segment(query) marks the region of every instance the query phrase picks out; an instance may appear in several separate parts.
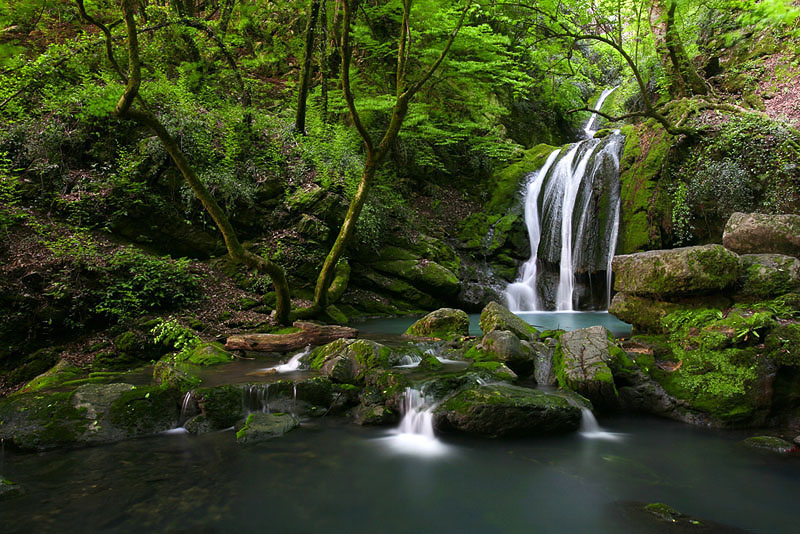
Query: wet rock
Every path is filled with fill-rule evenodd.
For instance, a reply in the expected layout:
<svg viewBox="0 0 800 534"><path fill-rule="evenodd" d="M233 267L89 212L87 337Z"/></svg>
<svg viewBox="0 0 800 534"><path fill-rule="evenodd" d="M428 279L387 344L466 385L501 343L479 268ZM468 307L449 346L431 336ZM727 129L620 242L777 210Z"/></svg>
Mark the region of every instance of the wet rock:
<svg viewBox="0 0 800 534"><path fill-rule="evenodd" d="M619 501L614 503L614 508L623 517L626 524L630 525L633 531L637 531L652 533L682 533L693 532L709 534L730 534L746 532L737 528L711 521L692 517L682 513L667 504L657 502L649 503L630 501Z"/></svg>
<svg viewBox="0 0 800 534"><path fill-rule="evenodd" d="M201 344L189 351L178 355L177 361L181 361L196 365L207 366L215 365L223 363L228 363L234 359L234 355L226 351L220 343L212 342Z"/></svg>
<svg viewBox="0 0 800 534"><path fill-rule="evenodd" d="M528 376L534 371L534 355L530 344L526 341L524 345L516 335L510 331L498 330L493 330L484 336L481 343L485 349L496 354L499 360L509 367L517 376Z"/></svg>
<svg viewBox="0 0 800 534"><path fill-rule="evenodd" d="M483 333L487 334L495 330L503 330L511 332L522 340L535 340L538 336L538 331L534 327L523 320L495 301L491 301L481 312L480 319L480 327Z"/></svg>
<svg viewBox="0 0 800 534"><path fill-rule="evenodd" d="M737 282L740 270L739 258L736 254L718 245L706 245L664 250L657 250L613 257L613 268L615 275L615 286L616 291L642 296L657 297L661 299L679 296L708 294L724 290Z"/></svg>
<svg viewBox="0 0 800 534"><path fill-rule="evenodd" d="M38 376L25 385L21 390L23 392L34 392L40 390L58 386L66 382L75 380L84 375L84 371L79 367L68 361L61 359L53 368Z"/></svg>
<svg viewBox="0 0 800 534"><path fill-rule="evenodd" d="M368 264L374 269L385 274L399 277L425 292L437 297L447 298L455 296L458 292L460 287L460 281L454 273L445 267L433 261L423 258L416 259L405 259L378 261Z"/></svg>
<svg viewBox="0 0 800 534"><path fill-rule="evenodd" d="M498 384L481 386L463 390L444 400L434 412L434 422L436 429L444 431L454 431L490 437L533 436L556 434L577 430L581 416L580 408L572 405L564 398L538 390L509 385Z"/></svg>
<svg viewBox="0 0 800 534"><path fill-rule="evenodd" d="M534 376L536 383L540 385L551 386L557 383L553 362L557 341L551 337L542 342L531 342L530 345L534 355Z"/></svg>
<svg viewBox="0 0 800 534"><path fill-rule="evenodd" d="M248 415L242 427L237 430L236 435L236 439L238 443L251 443L269 440L282 436L299 426L299 421L292 414L278 413L260 413L256 412Z"/></svg>
<svg viewBox="0 0 800 534"><path fill-rule="evenodd" d="M201 414L205 418L210 429L215 430L220 430L232 427L236 423L244 417L243 402L243 392L238 387L228 385L210 388L201 388L194 392Z"/></svg>
<svg viewBox="0 0 800 534"><path fill-rule="evenodd" d="M383 426L396 424L400 418L398 412L390 409L384 405L378 404L366 405L362 405L356 410L355 417L356 423L363 426Z"/></svg>
<svg viewBox="0 0 800 534"><path fill-rule="evenodd" d="M411 325L404 334L411 336L424 337L432 337L446 339L450 339L469 335L469 318L465 311L451 308L442 308L428 314Z"/></svg>
<svg viewBox="0 0 800 534"><path fill-rule="evenodd" d="M561 387L571 389L590 399L594 404L603 407L615 406L617 394L611 370L608 364L612 359L611 348L616 346L610 339L611 334L604 326L595 326L564 333L561 337L555 353L555 372Z"/></svg>
<svg viewBox="0 0 800 534"><path fill-rule="evenodd" d="M512 382L518 379L520 377L515 372L502 362L494 361L485 361L483 362L477 362L473 363L470 369L477 369L489 372L491 381Z"/></svg>
<svg viewBox="0 0 800 534"><path fill-rule="evenodd" d="M790 452L796 448L794 444L780 438L772 436L753 436L741 441L740 444L745 447L755 449L776 453L783 454Z"/></svg>
<svg viewBox="0 0 800 534"><path fill-rule="evenodd" d="M15 395L0 401L0 438L8 440L21 449L32 449L41 450L67 446L82 446L91 444L108 443L140 436L155 434L174 427L179 415L179 392L170 388L143 386L138 387L123 383L107 384L84 384L72 392L59 392L47 394L36 393Z"/></svg>
<svg viewBox="0 0 800 534"><path fill-rule="evenodd" d="M740 256L742 267L739 294L745 297L762 298L768 298L782 295L800 288L800 260L791 256L776 254L748 254Z"/></svg>
<svg viewBox="0 0 800 534"><path fill-rule="evenodd" d="M304 359L312 368L318 369L326 376L335 382L352 384L363 383L365 374L368 370L376 368L386 368L400 362L392 359L392 351L388 347L372 341L366 340L340 339L316 349Z"/></svg>
<svg viewBox="0 0 800 534"><path fill-rule="evenodd" d="M723 235L723 246L739 254L761 254L766 253L783 254L800 258L800 215L793 214L773 215L754 213L740 213L736 212L730 217L725 227Z"/></svg>

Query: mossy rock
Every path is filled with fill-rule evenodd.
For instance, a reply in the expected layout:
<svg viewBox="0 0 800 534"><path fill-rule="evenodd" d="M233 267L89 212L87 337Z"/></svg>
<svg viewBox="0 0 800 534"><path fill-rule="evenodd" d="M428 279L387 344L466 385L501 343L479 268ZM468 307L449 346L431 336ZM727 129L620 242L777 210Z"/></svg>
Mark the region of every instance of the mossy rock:
<svg viewBox="0 0 800 534"><path fill-rule="evenodd" d="M791 452L797 448L794 444L780 438L772 436L753 436L741 441L740 444L745 447L779 454L785 454Z"/></svg>
<svg viewBox="0 0 800 534"><path fill-rule="evenodd" d="M800 286L800 260L795 257L777 254L747 254L740 256L742 267L739 283L740 288L738 292L741 297L763 299L777 296L797 290Z"/></svg>
<svg viewBox="0 0 800 534"><path fill-rule="evenodd" d="M452 297L457 293L460 287L458 276L448 269L437 263L426 259L399 260L379 261L368 264L374 269L382 273L399 277L409 282L415 287L435 296Z"/></svg>
<svg viewBox="0 0 800 534"><path fill-rule="evenodd" d="M208 422L208 426L213 430L221 430L231 427L244 417L243 404L243 394L240 388L230 385L210 388L201 388L195 391L195 396L202 414Z"/></svg>
<svg viewBox="0 0 800 534"><path fill-rule="evenodd" d="M18 366L7 375L6 379L8 383L13 384L28 381L46 372L54 366L58 361L60 350L56 348L44 348L36 351L26 356Z"/></svg>
<svg viewBox="0 0 800 534"><path fill-rule="evenodd" d="M766 355L775 362L782 365L800 367L800 323L790 323L779 325L772 329L765 339Z"/></svg>
<svg viewBox="0 0 800 534"><path fill-rule="evenodd" d="M613 268L615 275L615 290L640 296L653 297L663 300L673 297L705 294L719 292L734 285L738 281L740 269L739 257L718 244L651 251L613 257Z"/></svg>
<svg viewBox="0 0 800 534"><path fill-rule="evenodd" d="M480 327L484 335L496 330L509 331L515 335L521 340L534 340L538 338L538 332L535 327L527 323L499 303L492 301L483 308L480 315Z"/></svg>
<svg viewBox="0 0 800 534"><path fill-rule="evenodd" d="M162 358L154 365L153 374L153 378L156 383L169 386L184 392L194 389L202 383L202 379L198 375L202 367L187 363L179 362L175 361L174 355L167 355Z"/></svg>
<svg viewBox="0 0 800 534"><path fill-rule="evenodd" d="M375 368L387 368L396 364L399 359L394 356L390 348L369 340L339 339L316 349L305 358L305 362L313 369L318 369L326 376L335 382L353 384L363 383L365 372Z"/></svg>
<svg viewBox="0 0 800 534"><path fill-rule="evenodd" d="M418 337L422 337L448 339L463 337L469 335L469 316L462 310L450 308L442 308L428 314L414 323L406 330L405 335Z"/></svg>
<svg viewBox="0 0 800 534"><path fill-rule="evenodd" d="M603 326L594 326L564 333L561 337L555 351L553 365L558 382L561 387L573 390L590 399L594 405L604 408L615 407L617 400L617 392L609 364L612 359L612 349L616 348L611 333Z"/></svg>
<svg viewBox="0 0 800 534"><path fill-rule="evenodd" d="M53 388L61 385L66 382L75 380L86 375L85 371L67 360L62 359L53 367L44 373L38 376L26 384L20 391L26 393L35 392L44 389Z"/></svg>
<svg viewBox="0 0 800 534"><path fill-rule="evenodd" d="M228 363L234 359L234 355L225 350L221 344L216 342L201 343L201 344L188 351L182 352L175 356L176 362L182 362L200 366L211 366L223 363Z"/></svg>
<svg viewBox="0 0 800 534"><path fill-rule="evenodd" d="M254 443L274 439L282 436L298 427L300 423L294 415L283 413L263 413L258 412L249 414L241 427L236 430L236 439L237 443Z"/></svg>
<svg viewBox="0 0 800 534"><path fill-rule="evenodd" d="M478 362L474 362L471 366L472 369L479 369L488 371L496 381L512 382L518 379L518 375L503 362L493 361L480 361Z"/></svg>
<svg viewBox="0 0 800 534"><path fill-rule="evenodd" d="M490 437L537 436L556 434L577 430L581 416L580 409L570 404L565 398L538 390L509 385L496 384L482 386L463 390L444 400L434 412L434 418L436 429L444 431L455 431Z"/></svg>
<svg viewBox="0 0 800 534"><path fill-rule="evenodd" d="M123 393L110 404L109 411L109 421L115 426L124 430L126 437L152 435L175 427L178 421L180 410L181 396L179 391L168 386L137 386Z"/></svg>
<svg viewBox="0 0 800 534"><path fill-rule="evenodd" d="M698 297L679 298L669 302L625 293L616 293L609 308L609 312L621 320L632 324L636 333L652 333L657 334L666 333L663 321L669 314L683 310L693 310L713 308L720 309L729 307L732 301L721 295L714 295Z"/></svg>
<svg viewBox="0 0 800 534"><path fill-rule="evenodd" d="M754 213L737 213L731 215L725 227L723 238L723 246L739 254L779 254L800 257L800 215L795 214L773 215Z"/></svg>
<svg viewBox="0 0 800 534"><path fill-rule="evenodd" d="M513 371L515 375L526 377L533 373L534 367L535 356L530 345L527 341L523 343L513 332L502 330L493 330L484 336L481 343L485 350L497 355L499 360L509 367Z"/></svg>
<svg viewBox="0 0 800 534"><path fill-rule="evenodd" d="M34 393L17 395L0 400L0 437L19 448L29 450L42 450L75 445L79 439L87 430L91 422L87 415L87 408L77 407L71 402L74 392L58 392L48 394Z"/></svg>

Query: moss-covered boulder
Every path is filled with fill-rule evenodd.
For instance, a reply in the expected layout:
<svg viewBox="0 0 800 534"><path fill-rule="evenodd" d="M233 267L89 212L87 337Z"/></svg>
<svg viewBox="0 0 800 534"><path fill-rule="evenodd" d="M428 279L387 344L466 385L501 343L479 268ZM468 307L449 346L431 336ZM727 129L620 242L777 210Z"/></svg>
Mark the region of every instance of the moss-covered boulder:
<svg viewBox="0 0 800 534"><path fill-rule="evenodd" d="M742 267L739 284L740 288L738 292L742 297L761 298L770 298L800 289L800 259L791 256L776 254L747 254L740 257Z"/></svg>
<svg viewBox="0 0 800 534"><path fill-rule="evenodd" d="M457 275L445 267L433 261L422 258L421 259L393 260L378 261L370 264L372 268L385 274L400 277L426 292L438 297L451 297L458 293L460 282Z"/></svg>
<svg viewBox="0 0 800 534"><path fill-rule="evenodd" d="M175 357L175 361L182 362L202 366L209 366L224 363L228 363L234 359L233 354L225 350L223 346L219 343L213 342L202 343L190 350L180 353Z"/></svg>
<svg viewBox="0 0 800 534"><path fill-rule="evenodd" d="M61 447L108 443L140 436L151 435L174 427L177 422L180 406L179 393L174 389L158 387L139 387L123 383L106 384L85 384L70 392L59 392L46 394L34 393L14 395L0 401L0 437L9 441L19 448L41 450Z"/></svg>
<svg viewBox="0 0 800 534"><path fill-rule="evenodd" d="M21 390L21 392L33 392L61 385L67 382L74 381L85 375L84 370L67 360L62 359L53 367L35 378L26 384Z"/></svg>
<svg viewBox="0 0 800 534"><path fill-rule="evenodd" d="M316 349L304 359L313 369L317 369L334 382L353 384L363 383L365 373L371 369L378 368L387 368L400 362L398 357L396 362L390 348L369 340L340 339Z"/></svg>
<svg viewBox="0 0 800 534"><path fill-rule="evenodd" d="M202 388L194 391L194 397L197 401L202 416L207 423L208 430L222 430L233 426L245 416L243 405L243 394L240 388L230 385L210 388Z"/></svg>
<svg viewBox="0 0 800 534"><path fill-rule="evenodd" d="M665 250L657 250L613 257L613 270L615 274L615 287L616 291L642 296L656 297L663 300L669 297L706 294L719 292L735 284L738 280L740 268L739 259L736 254L719 245L706 245Z"/></svg>
<svg viewBox="0 0 800 534"><path fill-rule="evenodd" d="M248 415L243 424L236 432L236 439L238 443L252 443L264 441L280 437L300 426L297 418L290 414L282 413L264 413L256 412Z"/></svg>
<svg viewBox="0 0 800 534"><path fill-rule="evenodd" d="M579 408L570 404L565 398L538 390L509 385L498 384L481 386L463 390L443 401L434 412L434 424L437 429L443 431L454 431L490 437L537 436L556 434L577 430L580 422L581 412Z"/></svg>
<svg viewBox="0 0 800 534"><path fill-rule="evenodd" d="M529 342L523 342L513 333L509 331L499 330L493 330L484 336L481 343L485 349L496 354L499 360L509 367L516 375L524 377L528 376L533 373L535 356Z"/></svg>
<svg viewBox="0 0 800 534"><path fill-rule="evenodd" d="M793 322L778 325L769 332L764 341L767 356L776 363L783 365L800 367L800 323Z"/></svg>
<svg viewBox="0 0 800 534"><path fill-rule="evenodd" d="M752 436L740 442L741 446L754 449L781 454L785 454L791 452L796 449L794 444L778 437L772 436Z"/></svg>
<svg viewBox="0 0 800 534"><path fill-rule="evenodd" d="M563 333L555 352L554 363L555 373L561 387L573 390L588 398L597 406L607 407L616 405L617 392L611 370L608 364L612 358L612 349L618 350L609 331L603 326L594 326Z"/></svg>
<svg viewBox="0 0 800 534"><path fill-rule="evenodd" d="M666 333L663 323L664 318L674 312L683 310L715 308L722 309L729 307L733 301L722 295L712 295L677 298L667 301L624 293L616 293L609 308L609 313L632 325L636 333Z"/></svg>
<svg viewBox="0 0 800 534"><path fill-rule="evenodd" d="M772 253L800 257L800 215L793 214L771 215L756 213L740 213L736 212L730 217L725 227L723 235L723 246L739 254L753 254Z"/></svg>
<svg viewBox="0 0 800 534"><path fill-rule="evenodd" d="M452 308L441 308L419 319L408 328L405 334L409 336L448 339L457 338L469 335L469 318L465 311Z"/></svg>
<svg viewBox="0 0 800 534"><path fill-rule="evenodd" d="M484 335L496 330L501 330L510 331L521 340L535 340L538 336L538 332L536 328L526 322L511 312L505 307L493 300L482 309L480 316L480 327Z"/></svg>

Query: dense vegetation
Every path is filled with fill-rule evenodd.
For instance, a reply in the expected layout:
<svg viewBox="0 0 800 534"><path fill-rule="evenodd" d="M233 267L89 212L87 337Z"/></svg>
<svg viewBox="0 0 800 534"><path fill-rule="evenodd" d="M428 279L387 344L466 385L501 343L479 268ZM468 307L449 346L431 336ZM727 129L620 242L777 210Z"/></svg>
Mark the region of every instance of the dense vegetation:
<svg viewBox="0 0 800 534"><path fill-rule="evenodd" d="M515 196L522 176L539 166L548 147L575 140L599 90L612 84L621 86L604 108L608 126L624 127L622 251L719 241L722 224L733 211L797 212L800 207L800 101L792 89L799 73L797 7L781 0L654 0L539 2L400 0L159 1L9 0L0 18L0 121L0 360L9 388L54 364L56 352L81 363L113 361L127 352L111 341L128 332L152 346L152 318L169 316L207 338L245 328L267 329L303 316L341 323L354 316L409 312L452 304L477 309L488 300L486 272L509 281L527 254ZM37 349L49 350L43 364L32 364Z"/></svg>

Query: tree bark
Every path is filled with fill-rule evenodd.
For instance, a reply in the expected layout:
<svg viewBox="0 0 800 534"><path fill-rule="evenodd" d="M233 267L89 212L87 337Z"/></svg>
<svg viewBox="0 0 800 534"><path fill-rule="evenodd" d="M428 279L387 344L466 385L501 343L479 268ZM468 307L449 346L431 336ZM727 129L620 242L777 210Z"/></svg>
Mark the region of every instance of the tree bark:
<svg viewBox="0 0 800 534"><path fill-rule="evenodd" d="M295 131L305 134L305 127L307 104L307 98L311 83L312 61L314 50L314 38L316 23L320 5L320 0L311 0L309 5L307 21L305 31L305 46L299 82L298 101L295 124Z"/></svg>
<svg viewBox="0 0 800 534"><path fill-rule="evenodd" d="M670 82L670 96L679 97L691 95L707 95L708 87L695 68L684 47L675 19L677 7L676 0L656 0L651 6L649 19L657 50Z"/></svg>

